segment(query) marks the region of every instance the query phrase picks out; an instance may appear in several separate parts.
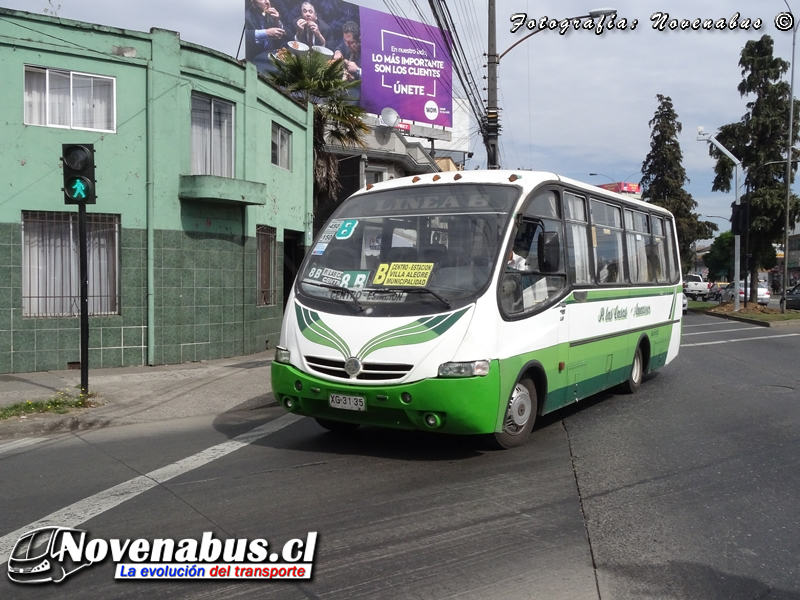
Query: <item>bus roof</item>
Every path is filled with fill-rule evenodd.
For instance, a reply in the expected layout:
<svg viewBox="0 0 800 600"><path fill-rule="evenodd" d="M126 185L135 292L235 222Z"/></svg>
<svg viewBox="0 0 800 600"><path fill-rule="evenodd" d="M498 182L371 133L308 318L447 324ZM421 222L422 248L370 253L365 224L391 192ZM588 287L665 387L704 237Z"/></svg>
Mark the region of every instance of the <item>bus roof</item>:
<svg viewBox="0 0 800 600"><path fill-rule="evenodd" d="M509 170L473 170L471 171L450 171L403 177L369 185L357 191L354 195L359 195L373 191L379 191L417 185L425 185L441 183L492 183L505 184L512 183L522 188L525 195L541 184L546 183L562 183L581 191L596 198L617 199L645 210L669 214L667 210L654 204L634 198L626 194L622 194L607 190L598 186L582 182L545 171Z"/></svg>

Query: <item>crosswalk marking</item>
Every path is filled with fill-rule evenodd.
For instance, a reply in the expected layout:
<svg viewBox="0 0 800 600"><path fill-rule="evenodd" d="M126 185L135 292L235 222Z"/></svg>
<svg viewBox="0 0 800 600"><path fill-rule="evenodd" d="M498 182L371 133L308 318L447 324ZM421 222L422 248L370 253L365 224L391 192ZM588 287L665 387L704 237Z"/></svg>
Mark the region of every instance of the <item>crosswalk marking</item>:
<svg viewBox="0 0 800 600"><path fill-rule="evenodd" d="M49 526L75 527L133 498L142 493L178 476L223 457L260 439L292 424L304 418L294 414L286 414L229 440L208 448L188 457L117 485L68 506L25 526L0 537L0 565L4 564L19 537L26 532L40 527Z"/></svg>

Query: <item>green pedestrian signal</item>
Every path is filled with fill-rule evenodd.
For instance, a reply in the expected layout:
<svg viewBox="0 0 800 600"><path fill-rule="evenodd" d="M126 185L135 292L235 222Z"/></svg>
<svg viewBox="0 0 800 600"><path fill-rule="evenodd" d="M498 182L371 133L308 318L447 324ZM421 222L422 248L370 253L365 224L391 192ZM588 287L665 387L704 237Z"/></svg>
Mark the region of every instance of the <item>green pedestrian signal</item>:
<svg viewBox="0 0 800 600"><path fill-rule="evenodd" d="M63 188L65 204L92 204L96 203L94 151L93 144L62 144Z"/></svg>
<svg viewBox="0 0 800 600"><path fill-rule="evenodd" d="M73 177L66 182L64 190L65 197L74 203L86 203L92 183L83 177Z"/></svg>

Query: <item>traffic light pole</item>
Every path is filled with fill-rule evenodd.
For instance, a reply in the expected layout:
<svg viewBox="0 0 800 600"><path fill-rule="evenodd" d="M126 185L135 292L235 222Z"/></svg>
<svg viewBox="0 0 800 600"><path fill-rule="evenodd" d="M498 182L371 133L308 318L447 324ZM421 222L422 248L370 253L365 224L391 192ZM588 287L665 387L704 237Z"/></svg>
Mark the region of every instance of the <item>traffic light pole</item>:
<svg viewBox="0 0 800 600"><path fill-rule="evenodd" d="M78 206L79 260L80 300L80 355L81 375L80 392L82 397L87 398L89 391L88 379L89 363L88 257L87 240L87 224L86 203L96 204L94 148L94 144L62 144L63 191L65 204Z"/></svg>
<svg viewBox="0 0 800 600"><path fill-rule="evenodd" d="M88 396L89 386L88 382L89 360L89 335L88 302L88 275L87 226L86 207L85 203L80 203L78 206L79 250L80 301L80 335L81 395L84 400Z"/></svg>

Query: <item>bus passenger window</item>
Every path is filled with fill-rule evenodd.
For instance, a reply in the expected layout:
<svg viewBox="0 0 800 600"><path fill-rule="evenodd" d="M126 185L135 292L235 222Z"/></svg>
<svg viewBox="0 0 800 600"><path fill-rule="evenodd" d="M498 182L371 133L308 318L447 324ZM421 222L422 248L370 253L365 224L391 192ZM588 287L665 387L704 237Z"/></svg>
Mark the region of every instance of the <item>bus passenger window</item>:
<svg viewBox="0 0 800 600"><path fill-rule="evenodd" d="M598 283L619 283L624 282L623 257L622 221L620 208L609 204L592 199L590 202L593 225L592 230L592 236L596 269L596 279Z"/></svg>
<svg viewBox="0 0 800 600"><path fill-rule="evenodd" d="M585 199L567 192L564 196L565 202L566 236L567 253L568 259L567 266L570 282L574 284L589 284L592 280L590 269L588 237L588 227L586 219Z"/></svg>

